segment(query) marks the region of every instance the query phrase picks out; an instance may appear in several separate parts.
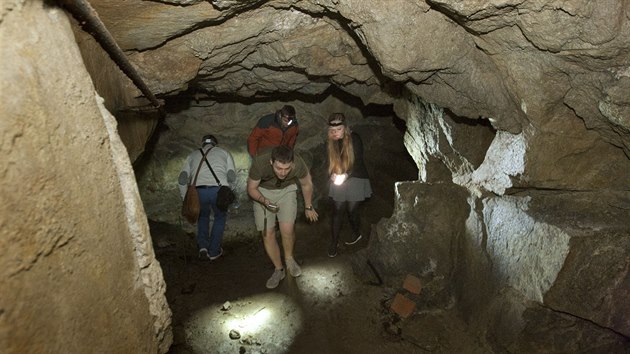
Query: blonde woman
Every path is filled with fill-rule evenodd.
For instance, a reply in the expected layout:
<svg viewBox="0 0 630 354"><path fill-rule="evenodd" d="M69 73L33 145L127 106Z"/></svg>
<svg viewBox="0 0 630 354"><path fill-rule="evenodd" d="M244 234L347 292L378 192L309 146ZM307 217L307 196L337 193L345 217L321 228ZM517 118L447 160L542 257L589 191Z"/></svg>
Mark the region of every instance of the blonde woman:
<svg viewBox="0 0 630 354"><path fill-rule="evenodd" d="M332 201L331 241L328 252L328 257L336 257L340 231L347 211L352 231L352 238L344 243L351 246L361 240L359 207L362 201L371 196L372 190L367 170L363 158L363 144L359 135L351 131L347 124L346 117L341 113L332 113L328 120L328 137L327 142L328 172L330 177L329 188L329 196Z"/></svg>

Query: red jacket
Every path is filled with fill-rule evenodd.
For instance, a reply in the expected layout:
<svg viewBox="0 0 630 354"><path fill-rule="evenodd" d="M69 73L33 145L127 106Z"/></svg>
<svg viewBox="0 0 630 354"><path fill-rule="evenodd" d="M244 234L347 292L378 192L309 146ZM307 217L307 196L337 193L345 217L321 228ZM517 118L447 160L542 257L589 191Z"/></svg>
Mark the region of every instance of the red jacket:
<svg viewBox="0 0 630 354"><path fill-rule="evenodd" d="M276 118L276 114L272 113L261 118L259 120L248 137L247 143L250 156L255 156L263 150L280 145L286 145L292 148L294 148L297 138L299 126L296 118L285 130L282 129L280 124Z"/></svg>

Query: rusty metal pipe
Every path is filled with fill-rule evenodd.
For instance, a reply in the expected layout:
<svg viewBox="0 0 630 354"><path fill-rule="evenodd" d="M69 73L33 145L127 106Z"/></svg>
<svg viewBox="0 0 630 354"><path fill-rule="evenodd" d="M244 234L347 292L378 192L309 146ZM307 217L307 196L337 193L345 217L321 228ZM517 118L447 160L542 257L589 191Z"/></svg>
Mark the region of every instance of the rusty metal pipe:
<svg viewBox="0 0 630 354"><path fill-rule="evenodd" d="M87 1L83 0L57 0L57 2L63 5L75 18L78 22L84 26L88 25L88 32L92 35L118 66L132 81L136 86L150 101L155 107L160 108L161 104L149 89L116 42L99 17L97 13Z"/></svg>

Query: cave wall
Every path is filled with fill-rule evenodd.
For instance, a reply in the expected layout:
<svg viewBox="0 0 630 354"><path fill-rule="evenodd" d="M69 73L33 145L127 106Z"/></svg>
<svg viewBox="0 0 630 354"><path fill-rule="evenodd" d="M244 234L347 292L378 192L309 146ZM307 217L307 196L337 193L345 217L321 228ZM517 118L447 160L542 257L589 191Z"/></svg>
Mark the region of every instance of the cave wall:
<svg viewBox="0 0 630 354"><path fill-rule="evenodd" d="M630 128L627 93L630 89L627 35L630 31L627 0L611 0L601 5L584 0L568 3L561 1L494 2L428 1L393 0L388 2L279 0L271 1L194 1L172 0L162 2L95 0L93 5L154 93L171 95L191 89L206 97L232 95L249 98L272 96L277 93L297 93L309 96L321 94L333 85L368 103L390 103L399 98L402 86L414 95L469 119L489 119L497 130L516 134L533 126L536 131L571 138L571 144L558 146L565 155L571 155L572 147L584 149L594 138L575 133L573 126L581 124L629 156ZM555 162L570 164L570 158L555 161L550 157L549 167ZM551 148L554 139L541 142Z"/></svg>
<svg viewBox="0 0 630 354"><path fill-rule="evenodd" d="M165 286L160 266L155 259L143 208L127 153L116 131L116 121L106 109L85 69L66 14L39 1L14 1L4 5L0 11L0 77L1 153L0 168L2 172L0 218L0 345L5 353L166 352L171 342L170 313L164 294Z"/></svg>
<svg viewBox="0 0 630 354"><path fill-rule="evenodd" d="M605 143L607 154L601 155L591 150L582 151L583 163L572 163L572 172L559 179L548 178L549 168L539 168L536 164L546 164L545 158L528 158L540 154L541 145L531 143L532 137L524 131L518 134L499 131L494 134L481 124L475 128L449 116L449 112L411 96L404 105L398 105L398 111L407 121L405 145L421 168L420 177L425 183L398 183L395 214L389 220L381 222L373 232L367 257L378 266L390 285L400 282L405 274L415 274L423 279L423 301L445 309L455 305L474 328L486 329L485 335L498 351L523 352L556 350L560 351L589 350L596 352L621 352L628 344L630 318L627 306L630 287L627 279L630 272L630 196L626 166L620 177L601 176L600 170L616 173L601 166L602 155L616 160L621 149ZM467 145L485 141L485 159L479 165ZM465 144L455 142L465 131L469 138ZM628 164L622 156L612 169ZM551 156L558 149L544 152Z"/></svg>
<svg viewBox="0 0 630 354"><path fill-rule="evenodd" d="M91 34L85 31L74 18L70 17L74 35L86 68L98 93L103 99L103 106L116 117L118 126L117 130L132 162L136 161L141 154L145 151L148 141L155 131L162 114L144 97L140 91L111 58Z"/></svg>
<svg viewBox="0 0 630 354"><path fill-rule="evenodd" d="M577 347L603 351L616 350L627 333L628 312L609 303L627 303L628 257L616 251L628 245L627 196L630 185L630 145L629 2L621 0L592 1L426 1L394 0L386 2L349 1L206 1L170 0L161 2L94 0L94 6L155 94L167 96L186 93L207 107L173 114L159 155L146 180L139 181L144 200L158 203L154 213L176 219L178 203L173 178L186 150L192 149L201 134L211 129L238 152L243 143L224 139L236 133L228 125L252 126L259 113L272 111L274 105L241 106L220 104L226 95L249 101L279 102L279 97L291 92L289 102L308 101L299 105L306 122L319 120L321 107L311 104L333 86L364 101L391 104L408 125L405 143L420 172L421 183L399 184L395 202L398 213L375 229L368 254L387 266L391 280L413 270L427 279L433 296L427 302L447 307L457 305L467 319L480 326L500 350L533 351L546 347L568 352ZM574 276L577 272L595 280L603 266L592 260L602 253L609 255L618 266L607 272L601 292L589 292L590 282ZM612 203L597 202L597 212L586 207L609 193ZM570 305L559 300L572 290L577 294ZM434 208L453 215L429 219ZM440 208L418 202L421 197L441 203ZM317 132L300 138L310 143L319 139ZM601 225L599 220L611 221L612 229ZM592 310L591 301L607 305ZM576 229L575 224L582 219L589 222ZM573 217L564 217L565 209L571 210ZM567 339L553 344L553 336ZM245 131L235 138L244 141Z"/></svg>

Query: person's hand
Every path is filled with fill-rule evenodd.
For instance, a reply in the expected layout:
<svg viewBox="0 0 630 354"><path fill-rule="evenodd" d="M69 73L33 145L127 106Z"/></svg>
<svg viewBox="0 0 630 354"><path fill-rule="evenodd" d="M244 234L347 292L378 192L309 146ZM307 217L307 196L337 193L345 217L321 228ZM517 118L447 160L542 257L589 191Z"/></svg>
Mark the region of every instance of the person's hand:
<svg viewBox="0 0 630 354"><path fill-rule="evenodd" d="M318 214L315 210L315 209L310 210L306 209L305 212L306 217L309 221L314 222L318 220Z"/></svg>
<svg viewBox="0 0 630 354"><path fill-rule="evenodd" d="M275 213L279 211L279 206L270 202L266 204L265 203L265 208L270 211Z"/></svg>
<svg viewBox="0 0 630 354"><path fill-rule="evenodd" d="M340 185L344 183L348 176L348 175L344 173L345 174L332 174L331 177L331 181L336 185Z"/></svg>

